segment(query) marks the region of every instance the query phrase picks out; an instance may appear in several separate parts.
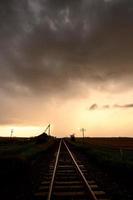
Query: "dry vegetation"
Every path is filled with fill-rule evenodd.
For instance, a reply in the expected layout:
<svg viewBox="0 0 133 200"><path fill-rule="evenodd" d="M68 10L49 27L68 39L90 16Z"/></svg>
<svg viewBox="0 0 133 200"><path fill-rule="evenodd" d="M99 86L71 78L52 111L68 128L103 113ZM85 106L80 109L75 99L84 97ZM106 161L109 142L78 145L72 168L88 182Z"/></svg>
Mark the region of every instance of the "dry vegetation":
<svg viewBox="0 0 133 200"><path fill-rule="evenodd" d="M0 199L8 199L10 198L16 200L14 199L21 200L27 200L32 199L32 173L33 167L40 156L47 156L47 154L52 147L54 143L54 139L50 137L43 138L37 137L39 138L0 138L0 178L1 176L0 183L0 187L2 192L0 194Z"/></svg>
<svg viewBox="0 0 133 200"><path fill-rule="evenodd" d="M133 150L133 138L125 138L117 137L119 138L115 137L117 138L86 138L85 137L84 142L89 144L90 145L94 146L105 147L115 149L120 149ZM83 141L83 139L81 138L79 138L76 140Z"/></svg>
<svg viewBox="0 0 133 200"><path fill-rule="evenodd" d="M89 155L90 158L95 162L102 165L115 168L128 169L133 169L133 138L83 138L76 138L75 142L72 143L75 145L81 150Z"/></svg>
<svg viewBox="0 0 133 200"><path fill-rule="evenodd" d="M80 153L85 155L88 161L88 167L90 171L90 172L94 177L99 185L106 191L109 196L111 200L119 200L117 199L126 200L132 200L133 198L132 184L133 174L133 138L83 138L75 138L75 141L71 141L72 144L77 148Z"/></svg>

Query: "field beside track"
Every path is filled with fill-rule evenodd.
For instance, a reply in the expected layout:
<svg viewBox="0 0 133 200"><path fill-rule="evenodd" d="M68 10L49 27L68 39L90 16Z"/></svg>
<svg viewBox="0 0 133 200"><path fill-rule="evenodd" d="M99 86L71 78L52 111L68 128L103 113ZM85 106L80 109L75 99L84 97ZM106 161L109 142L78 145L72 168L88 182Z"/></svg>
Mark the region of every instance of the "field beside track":
<svg viewBox="0 0 133 200"><path fill-rule="evenodd" d="M86 137L84 139L82 138L76 138L77 141L81 143L84 142L84 143L89 145L92 146L103 147L115 149L122 149L129 150L133 150L133 138L129 138L115 137L107 138L101 137L97 138L99 137L96 138Z"/></svg>
<svg viewBox="0 0 133 200"><path fill-rule="evenodd" d="M50 137L48 137L43 141L38 141L38 138L19 138L15 137L11 138L7 137L0 137L0 158L16 157L22 159L29 159L46 150L54 143L54 138Z"/></svg>
<svg viewBox="0 0 133 200"><path fill-rule="evenodd" d="M7 138L1 137L0 140L0 178L1 176L0 183L1 192L0 195L0 199L9 199L9 198L13 199L24 200L31 199L32 193L32 186L34 171L35 166L41 156L45 159L48 155L55 142L54 138L50 137L47 137L40 140L40 138L39 137L35 138Z"/></svg>
<svg viewBox="0 0 133 200"><path fill-rule="evenodd" d="M89 158L95 162L100 164L105 165L112 167L121 168L133 168L133 138L77 138L76 137L75 142L72 143L77 146L78 149L88 154Z"/></svg>
<svg viewBox="0 0 133 200"><path fill-rule="evenodd" d="M92 172L93 176L97 178L96 179L99 185L112 197L111 200L121 199L122 200L132 200L133 198L132 184L133 174L133 138L80 138L75 138L75 142L73 139L69 140L68 141L74 145L80 153L84 155L87 159L90 172Z"/></svg>

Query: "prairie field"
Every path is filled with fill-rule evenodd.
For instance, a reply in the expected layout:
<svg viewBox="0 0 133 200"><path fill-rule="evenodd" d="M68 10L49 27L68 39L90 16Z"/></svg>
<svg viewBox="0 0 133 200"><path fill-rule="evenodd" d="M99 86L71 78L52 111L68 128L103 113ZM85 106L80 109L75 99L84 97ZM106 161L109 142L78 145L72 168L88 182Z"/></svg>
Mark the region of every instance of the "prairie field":
<svg viewBox="0 0 133 200"><path fill-rule="evenodd" d="M83 141L86 145L87 144L91 146L103 147L115 149L122 149L129 150L133 150L133 138L127 138L117 137L107 138L101 137L93 138L85 137L87 138L82 139L84 138L77 138L76 140L82 143Z"/></svg>
<svg viewBox="0 0 133 200"><path fill-rule="evenodd" d="M89 138L76 138L74 144L80 150L87 154L90 159L98 164L104 165L112 168L128 168L133 169L133 138L91 138L87 137Z"/></svg>
<svg viewBox="0 0 133 200"><path fill-rule="evenodd" d="M0 137L0 158L2 157L6 158L11 157L18 157L22 159L28 159L33 157L42 152L46 150L53 144L53 140L51 136L51 138L46 138L46 140L42 142L40 142L39 143L38 138L21 138L15 137L11 138L7 137Z"/></svg>
<svg viewBox="0 0 133 200"><path fill-rule="evenodd" d="M107 191L111 198L109 199L114 200L118 199L125 200L132 200L133 198L132 186L133 172L133 138L79 138L75 138L73 141L71 138L71 143L75 145L75 146L81 154L85 156L88 162L88 167L90 171L96 179L98 184L105 190Z"/></svg>
<svg viewBox="0 0 133 200"><path fill-rule="evenodd" d="M0 178L1 176L0 184L1 192L2 190L0 197L3 199L9 199L10 197L14 197L14 199L25 199L29 196L31 196L32 190L31 192L32 184L32 176L34 169L34 167L42 155L46 158L48 153L52 147L54 143L53 139L48 137L44 138L43 142L38 139L40 137L36 138L9 138L1 137L0 140Z"/></svg>

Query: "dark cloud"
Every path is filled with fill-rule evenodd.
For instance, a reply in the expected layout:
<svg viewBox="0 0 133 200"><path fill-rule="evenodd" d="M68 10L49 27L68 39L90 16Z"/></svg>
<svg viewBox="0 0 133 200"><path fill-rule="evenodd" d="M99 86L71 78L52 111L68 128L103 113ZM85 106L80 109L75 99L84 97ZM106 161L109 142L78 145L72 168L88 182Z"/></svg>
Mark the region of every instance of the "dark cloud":
<svg viewBox="0 0 133 200"><path fill-rule="evenodd" d="M98 105L96 104L92 104L89 109L90 110L94 110L98 109Z"/></svg>
<svg viewBox="0 0 133 200"><path fill-rule="evenodd" d="M96 86L99 88L106 87L110 81L114 84L120 82L128 87L132 87L133 63L133 1L129 0L100 0L37 0L39 1L31 0L1 0L0 4L0 89L1 99L3 99L1 104L3 108L1 113L6 114L8 119L16 119L17 115L13 109L18 104L18 100L17 96L25 100L24 106L26 103L25 97L29 98L31 96L38 99L43 94L45 102L48 96L73 96L80 93L80 83L85 82L89 88ZM17 110L22 109L20 105ZM93 105L94 106L95 110L98 107ZM8 110L5 105L9 106ZM4 120L0 119L3 124ZM104 108L108 108L107 104Z"/></svg>
<svg viewBox="0 0 133 200"><path fill-rule="evenodd" d="M104 105L100 106L97 104L92 104L89 108L89 110L96 110L100 109L98 110L102 109L106 109L119 108L121 109L126 108L124 109L129 108L133 108L133 104L125 104L121 105L117 104L111 105Z"/></svg>
<svg viewBox="0 0 133 200"><path fill-rule="evenodd" d="M105 109L109 109L110 107L110 105L103 105L102 108Z"/></svg>
<svg viewBox="0 0 133 200"><path fill-rule="evenodd" d="M117 108L133 108L133 104L128 104L120 105L116 104L112 107Z"/></svg>
<svg viewBox="0 0 133 200"><path fill-rule="evenodd" d="M68 1L54 0L44 1L40 0L36 1L32 0L24 0L20 1L14 0L9 1L0 1L0 21L1 25L0 34L0 41L1 45L0 56L1 60L0 65L0 82L1 88L9 89L17 93L18 91L14 90L14 86L18 85L23 92L23 88L27 88L28 91L37 92L56 93L70 88L69 86L73 80L84 81L88 83L104 83L111 79L118 81L124 77L131 76L133 73L132 63L133 51L133 5L132 1L123 0L119 1L89 0Z"/></svg>

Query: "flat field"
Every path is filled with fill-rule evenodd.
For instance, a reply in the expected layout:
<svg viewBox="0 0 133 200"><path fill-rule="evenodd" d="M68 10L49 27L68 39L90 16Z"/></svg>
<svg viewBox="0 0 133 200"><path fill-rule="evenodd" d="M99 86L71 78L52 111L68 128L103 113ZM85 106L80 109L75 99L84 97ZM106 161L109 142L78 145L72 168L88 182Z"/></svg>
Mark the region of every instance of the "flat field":
<svg viewBox="0 0 133 200"><path fill-rule="evenodd" d="M125 200L132 200L133 198L133 189L132 185L133 175L133 138L79 138L75 138L75 141L72 142L79 151L85 156L88 161L88 168L92 174L95 178L98 184L105 191L109 194L109 199L114 200L118 199Z"/></svg>
<svg viewBox="0 0 133 200"><path fill-rule="evenodd" d="M1 137L0 140L0 178L1 176L0 182L0 186L1 190L0 199L19 199L17 200L31 199L32 193L33 172L37 162L42 155L46 158L49 151L52 147L55 141L51 138L47 138L44 142L44 139L43 142L37 139L33 138L5 138Z"/></svg>
<svg viewBox="0 0 133 200"><path fill-rule="evenodd" d="M107 165L119 167L124 167L133 168L133 138L76 138L75 142L74 142L77 147L86 153L95 161L102 164L102 163L105 164L106 163Z"/></svg>
<svg viewBox="0 0 133 200"><path fill-rule="evenodd" d="M21 138L13 137L15 138L4 137L0 137L0 158L2 157L6 158L11 157L18 157L24 159L29 159L31 157L35 156L35 155L44 151L52 145L54 141L53 140L52 138L47 139L45 142L39 143L33 138Z"/></svg>
<svg viewBox="0 0 133 200"><path fill-rule="evenodd" d="M77 138L75 139L81 143L83 143L84 141L84 143L92 146L103 147L115 149L122 149L129 150L133 150L133 138L124 138L120 137L106 138L98 137L100 138L96 137L98 138L93 138L85 137L87 138L82 139L84 138Z"/></svg>

